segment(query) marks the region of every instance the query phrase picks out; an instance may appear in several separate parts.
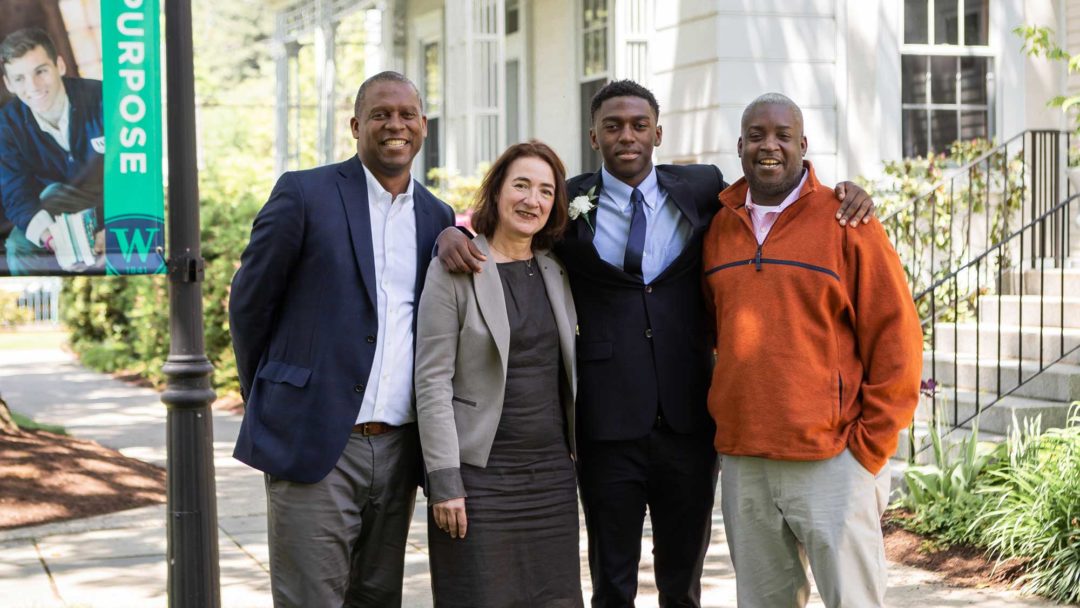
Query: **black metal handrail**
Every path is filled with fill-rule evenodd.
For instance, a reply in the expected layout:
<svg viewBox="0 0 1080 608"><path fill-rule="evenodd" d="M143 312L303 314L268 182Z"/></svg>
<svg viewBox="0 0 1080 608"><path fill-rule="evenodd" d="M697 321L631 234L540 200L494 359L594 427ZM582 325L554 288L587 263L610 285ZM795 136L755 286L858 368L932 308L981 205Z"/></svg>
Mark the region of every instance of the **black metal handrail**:
<svg viewBox="0 0 1080 608"><path fill-rule="evenodd" d="M1057 130L1025 130L956 168L922 194L912 198L883 218L882 223L894 244L906 271L914 295L939 281L1008 234L1012 228L1034 219L1069 194L1067 180L1063 180L1068 148L1074 144L1071 133Z"/></svg>
<svg viewBox="0 0 1080 608"><path fill-rule="evenodd" d="M942 328L932 320L924 330L928 345L931 378L951 377L953 407L943 436L968 424L1003 399L1018 392L1050 367L1080 350L1080 340L1070 347L1067 343L1066 303L1071 303L1067 297L1065 268L1070 251L1070 222L1080 205L1080 195L1074 195L1057 204L915 295L916 306L929 307L928 319L936 319L940 291L948 292L948 308L955 312L963 309L966 301L974 326L973 379L965 379L966 384L974 383L972 411L962 414L960 399L960 325L955 322ZM939 367L938 332L951 330L953 351L951 360ZM1025 359L1024 327L1037 330L1038 364L1030 352ZM1002 329L1007 327L1017 327L1015 353L1003 352ZM983 356L982 333L984 327L993 328L996 339L991 358ZM938 406L944 395L935 392L931 402L931 424L941 420ZM910 433L909 460L928 447L928 443L917 448ZM1004 363L1003 355L1015 355L1015 370ZM989 386L983 384L984 374L989 376ZM1080 304L1080 292L1072 299ZM1038 293L1025 294L1028 289Z"/></svg>
<svg viewBox="0 0 1080 608"><path fill-rule="evenodd" d="M1070 216L1080 205L1065 177L1069 150L1075 142L1070 132L1051 130L1026 130L959 166L919 196L914 197L881 220L903 263L924 329L928 369L923 376L952 387L952 411L940 411L949 391L935 393L931 403L931 423L946 422L945 435L977 418L984 410L1021 391L1050 367L1078 350L1077 336L1066 331L1065 265L1071 249ZM966 359L961 352L962 334L968 337L974 330L974 355ZM926 443L916 451L914 425L910 434L909 459L930 446ZM961 386L968 402L961 404ZM950 357L947 336L953 337Z"/></svg>

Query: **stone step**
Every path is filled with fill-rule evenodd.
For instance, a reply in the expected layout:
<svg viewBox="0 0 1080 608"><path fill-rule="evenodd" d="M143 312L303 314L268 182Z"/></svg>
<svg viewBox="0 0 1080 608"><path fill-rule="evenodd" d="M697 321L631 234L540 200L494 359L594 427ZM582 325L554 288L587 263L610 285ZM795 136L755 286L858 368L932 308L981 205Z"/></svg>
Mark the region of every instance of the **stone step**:
<svg viewBox="0 0 1080 608"><path fill-rule="evenodd" d="M1003 287L1003 292L1011 294L1038 295L1059 296L1063 293L1067 295L1080 294L1080 267L1066 265L1064 269L1051 267L1052 262L1047 261L1045 268L1040 268L1037 263L1035 268L1028 268L1022 271L1014 270L1010 272L1007 279L1009 283Z"/></svg>
<svg viewBox="0 0 1080 608"><path fill-rule="evenodd" d="M963 428L972 428L975 420L968 420L976 414L978 402L978 424L980 431L996 434L1007 435L1013 427L1014 418L1021 425L1026 421L1041 417L1041 428L1063 428L1067 422L1070 404L1066 402L1049 401L1011 395L1002 398L995 403L997 395L992 393L976 393L970 390L939 386L937 393L937 416L943 425L951 427L958 421ZM929 399L924 398L920 402L915 414L915 422L929 424L933 415L933 408Z"/></svg>
<svg viewBox="0 0 1080 608"><path fill-rule="evenodd" d="M1019 384L1019 378L1026 381L1014 391L1012 395L1056 402L1069 402L1080 399L1080 366L1061 362L1051 365L1041 372L1039 362L983 357L977 359L972 355L955 355L950 352L931 353L927 350L924 354L923 378L933 378L939 387L952 386L959 388L1000 393L1008 392Z"/></svg>
<svg viewBox="0 0 1080 608"><path fill-rule="evenodd" d="M1048 358L1058 358L1064 353L1072 352L1062 359L1066 362L1080 365L1080 329L1049 327L1040 328L1036 326L1003 326L999 329L995 324L969 322L960 324L942 323L935 324L934 347L938 352L946 353L957 352L974 356L976 349L976 335L978 339L978 352L981 357L1039 360L1041 350L1044 361Z"/></svg>
<svg viewBox="0 0 1080 608"><path fill-rule="evenodd" d="M1025 326L1062 327L1080 329L1080 297L1045 297L1034 295L1021 296L1009 295L991 295L978 297L978 317L981 324L993 324Z"/></svg>
<svg viewBox="0 0 1080 608"><path fill-rule="evenodd" d="M915 464L934 464L934 454L930 437L928 424L918 422L914 425L915 439ZM942 443L947 451L952 447L951 457L959 458L957 446L964 440L972 436L973 430L969 428L959 428L952 430L944 426L941 430ZM909 440L910 434L910 429L904 429L900 432L898 448L891 461L894 466L898 463L907 463L910 450ZM978 432L977 441L995 444L1005 443L1008 435L985 431L980 428ZM923 446L928 446L924 449L919 449Z"/></svg>

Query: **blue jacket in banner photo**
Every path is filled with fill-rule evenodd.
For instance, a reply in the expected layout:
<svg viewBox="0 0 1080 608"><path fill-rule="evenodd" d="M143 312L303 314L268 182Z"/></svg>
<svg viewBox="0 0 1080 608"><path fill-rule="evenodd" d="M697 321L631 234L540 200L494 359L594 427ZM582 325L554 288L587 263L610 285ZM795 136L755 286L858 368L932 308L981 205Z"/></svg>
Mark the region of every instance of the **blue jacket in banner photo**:
<svg viewBox="0 0 1080 608"><path fill-rule="evenodd" d="M71 183L77 181L84 170L100 161L104 151L104 131L101 81L64 77L63 81L70 103L70 153L64 151L51 136L42 131L29 108L19 100L14 99L0 109L0 198L3 202L3 213L21 230L25 231L32 218L41 209L39 196L46 187L54 183Z"/></svg>

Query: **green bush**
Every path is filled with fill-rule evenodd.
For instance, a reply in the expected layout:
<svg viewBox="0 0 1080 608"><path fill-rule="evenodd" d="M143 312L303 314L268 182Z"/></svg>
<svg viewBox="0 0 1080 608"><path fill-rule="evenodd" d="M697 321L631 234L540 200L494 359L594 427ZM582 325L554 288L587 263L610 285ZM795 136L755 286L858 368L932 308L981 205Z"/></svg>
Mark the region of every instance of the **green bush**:
<svg viewBox="0 0 1080 608"><path fill-rule="evenodd" d="M467 176L463 176L448 169L438 167L430 169L427 174L429 188L434 195L448 204L459 214L465 214L473 208L476 194L480 188L483 177L491 166L487 163L481 163L474 174Z"/></svg>
<svg viewBox="0 0 1080 608"><path fill-rule="evenodd" d="M976 492L979 476L988 465L1004 457L1006 447L978 441L977 420L972 433L957 444L947 448L942 443L939 425L933 424L930 429L935 464L908 467L904 473L904 481L908 492L899 503L914 514L910 519L899 520L903 526L917 533L933 536L946 544L978 542L977 531L973 526L978 518L985 499Z"/></svg>
<svg viewBox="0 0 1080 608"><path fill-rule="evenodd" d="M6 292L0 292L0 329L14 327L31 322L33 319L31 311L26 308L22 308L17 305L18 295L14 293Z"/></svg>
<svg viewBox="0 0 1080 608"><path fill-rule="evenodd" d="M939 438L933 432L936 465L910 468L904 475L910 494L898 502L913 512L912 518L896 518L897 522L940 543L969 543L984 548L994 557L1002 561L1018 559L1024 563L1024 573L1019 580L1027 591L1064 603L1080 603L1080 401L1072 404L1067 428L1042 430L1039 419L1012 424L1014 429L1006 443L995 448L979 447L975 434L960 444L958 453L943 449Z"/></svg>
<svg viewBox="0 0 1080 608"><path fill-rule="evenodd" d="M1015 431L1009 442L1009 458L988 470L981 492L984 502L976 527L980 529L981 541L1000 559L1021 558L1027 561L1022 581L1028 591L1065 603L1080 603L1080 401L1073 404L1069 422L1065 429L1049 429L1041 433L1037 423Z"/></svg>

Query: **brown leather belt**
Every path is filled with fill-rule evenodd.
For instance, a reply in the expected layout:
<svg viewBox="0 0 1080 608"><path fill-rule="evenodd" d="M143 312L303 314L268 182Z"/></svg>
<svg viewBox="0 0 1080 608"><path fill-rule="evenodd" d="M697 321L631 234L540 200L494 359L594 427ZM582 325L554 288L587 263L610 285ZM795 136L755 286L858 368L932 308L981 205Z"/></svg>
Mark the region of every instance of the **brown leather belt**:
<svg viewBox="0 0 1080 608"><path fill-rule="evenodd" d="M363 436L374 436L384 434L400 427L381 422L374 421L372 422L367 422L354 425L352 432L361 434Z"/></svg>

